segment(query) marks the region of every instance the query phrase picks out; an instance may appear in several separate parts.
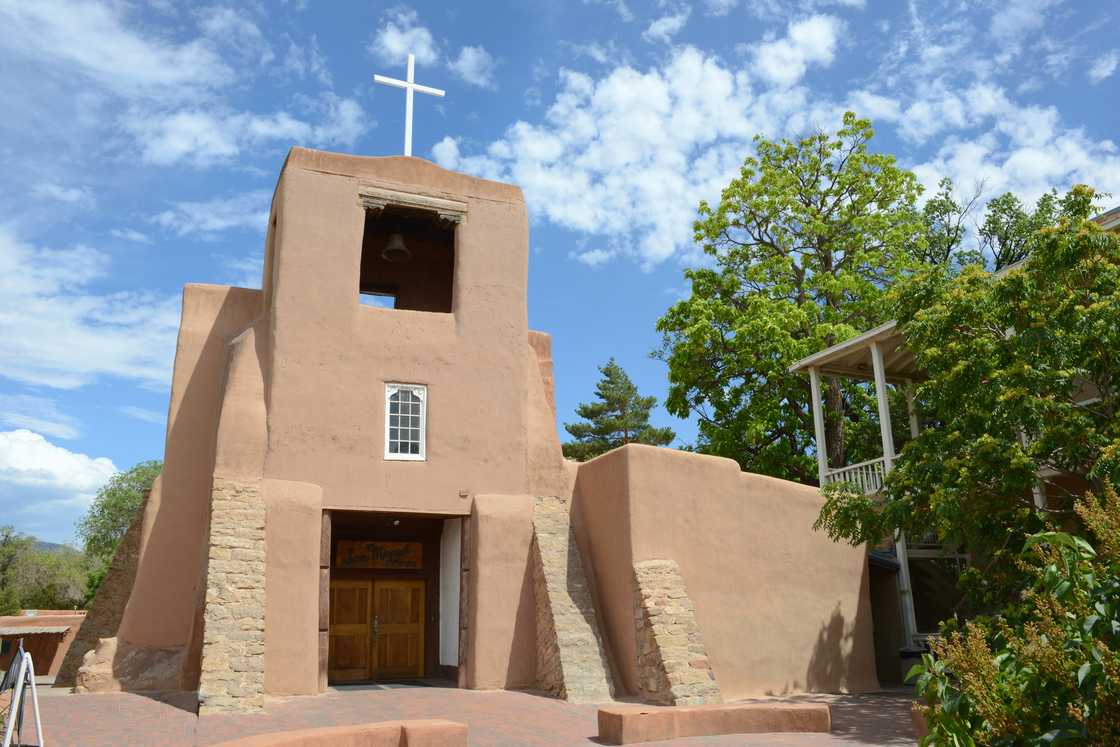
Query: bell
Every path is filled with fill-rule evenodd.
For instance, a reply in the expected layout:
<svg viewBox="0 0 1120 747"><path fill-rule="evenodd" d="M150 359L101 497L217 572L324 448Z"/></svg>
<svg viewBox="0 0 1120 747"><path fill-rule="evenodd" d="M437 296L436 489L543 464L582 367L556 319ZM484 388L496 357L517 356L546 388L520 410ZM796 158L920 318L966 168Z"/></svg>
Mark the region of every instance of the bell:
<svg viewBox="0 0 1120 747"><path fill-rule="evenodd" d="M387 262L395 263L408 261L411 257L411 252L407 247L403 238L402 234L398 232L391 235L382 251L381 256Z"/></svg>

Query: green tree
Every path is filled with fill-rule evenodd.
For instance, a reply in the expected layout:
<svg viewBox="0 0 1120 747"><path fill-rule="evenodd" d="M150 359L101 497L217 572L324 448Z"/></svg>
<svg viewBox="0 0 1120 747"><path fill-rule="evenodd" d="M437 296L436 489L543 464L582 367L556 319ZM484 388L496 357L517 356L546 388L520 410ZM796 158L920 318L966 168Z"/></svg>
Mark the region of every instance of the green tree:
<svg viewBox="0 0 1120 747"><path fill-rule="evenodd" d="M919 264L927 248L926 221L915 204L922 188L913 174L897 166L893 157L869 150L873 134L870 123L848 112L838 133L818 133L795 142L755 137L756 155L747 158L739 174L723 191L718 206L701 203L693 234L714 266L687 270L692 296L674 305L657 323L663 343L655 355L668 363L671 388L665 405L671 414L699 418L699 450L734 458L745 469L809 483L817 482L808 381L787 371L793 362L890 319L884 289ZM830 464L840 465L874 443L873 408L866 385L827 380L825 421Z"/></svg>
<svg viewBox="0 0 1120 747"><path fill-rule="evenodd" d="M885 485L888 499L884 505L840 488L829 491L818 522L835 539L875 543L898 529L921 534L933 529L946 543L963 543L982 559L963 579L972 599L986 609L996 608L1017 592L1023 582L1017 559L1028 535L1044 529L1046 521L1072 521L1074 493L1089 487L1099 494L1105 485L1120 478L1120 368L1120 238L1091 223L1093 191L1079 186L1059 200L1057 225L1034 232L1027 260L1008 272L995 274L975 265L954 276L942 268L931 269L902 284L898 290L897 315L909 348L927 377L916 390L929 426L903 449ZM1041 475L1047 501L1040 508L1032 494Z"/></svg>
<svg viewBox="0 0 1120 747"><path fill-rule="evenodd" d="M68 609L80 606L85 598L89 565L86 558L81 552L66 546L50 548L38 546L34 538L17 533L11 526L0 527L0 614L16 614L22 609Z"/></svg>
<svg viewBox="0 0 1120 747"><path fill-rule="evenodd" d="M1059 199L1055 189L1040 196L1033 211L1026 210L1019 199L1011 193L1006 193L990 201L987 206L984 223L979 227L980 250L991 257L994 269L998 271L1025 259L1029 254L1032 242L1041 229L1054 225L1059 217Z"/></svg>
<svg viewBox="0 0 1120 747"><path fill-rule="evenodd" d="M110 561L121 539L127 530L138 507L162 470L163 464L158 459L139 463L126 471L115 474L98 492L86 514L78 523L77 530L87 554L106 563Z"/></svg>
<svg viewBox="0 0 1120 747"><path fill-rule="evenodd" d="M17 533L12 526L1 526L0 531L0 615L17 614L23 606L16 580L18 567L22 557L34 546L34 540L30 537Z"/></svg>
<svg viewBox="0 0 1120 747"><path fill-rule="evenodd" d="M916 247L920 257L926 264L949 267L982 261L980 251L963 249L967 231L967 221L981 194L981 188L977 189L965 204L958 203L953 194L953 182L947 177L940 180L938 191L928 199L922 209L922 217L925 224L926 241Z"/></svg>
<svg viewBox="0 0 1120 747"><path fill-rule="evenodd" d="M628 375L612 358L600 370L602 377L596 386L597 402L579 404L576 411L586 422L566 423L565 428L574 440L563 444L563 453L567 457L583 461L628 443L637 443L659 446L668 445L676 436L670 428L653 427L649 423L650 412L657 402L654 396L642 397Z"/></svg>
<svg viewBox="0 0 1120 747"><path fill-rule="evenodd" d="M90 563L85 554L73 548L65 546L47 549L31 546L21 556L15 566L13 581L18 593L22 607L29 609L71 609L81 607L86 600Z"/></svg>

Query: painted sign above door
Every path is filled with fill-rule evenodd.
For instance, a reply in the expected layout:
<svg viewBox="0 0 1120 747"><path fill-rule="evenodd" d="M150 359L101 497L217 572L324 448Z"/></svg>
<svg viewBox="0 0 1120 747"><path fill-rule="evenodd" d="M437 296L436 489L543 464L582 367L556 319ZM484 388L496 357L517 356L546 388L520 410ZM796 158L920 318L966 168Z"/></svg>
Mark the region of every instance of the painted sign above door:
<svg viewBox="0 0 1120 747"><path fill-rule="evenodd" d="M337 547L335 568L385 569L422 569L422 544L417 542L370 541L357 540L338 540Z"/></svg>

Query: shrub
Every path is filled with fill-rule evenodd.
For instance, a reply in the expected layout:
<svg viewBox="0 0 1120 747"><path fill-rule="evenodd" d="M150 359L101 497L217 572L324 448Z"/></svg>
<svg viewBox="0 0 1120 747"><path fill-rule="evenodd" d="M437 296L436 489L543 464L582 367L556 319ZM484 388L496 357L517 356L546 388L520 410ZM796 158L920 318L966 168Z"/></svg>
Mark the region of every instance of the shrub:
<svg viewBox="0 0 1120 747"><path fill-rule="evenodd" d="M1075 510L1095 541L1059 531L1038 532L1027 540L1018 562L1029 583L1021 598L994 617L976 619L931 645L933 652L911 670L930 730L921 747L932 745L1023 747L1038 745L1120 745L1120 498L1113 487L1106 487L1101 501L1090 495L1079 501Z"/></svg>

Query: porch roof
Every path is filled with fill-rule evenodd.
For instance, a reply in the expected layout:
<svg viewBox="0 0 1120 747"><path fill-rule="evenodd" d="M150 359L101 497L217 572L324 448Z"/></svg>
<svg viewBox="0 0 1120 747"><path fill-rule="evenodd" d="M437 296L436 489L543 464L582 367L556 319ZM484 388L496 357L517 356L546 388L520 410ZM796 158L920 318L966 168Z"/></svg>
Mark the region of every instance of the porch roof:
<svg viewBox="0 0 1120 747"><path fill-rule="evenodd" d="M793 364L789 369L792 374L815 368L822 374L869 380L874 378L870 349L873 342L877 342L882 350L886 378L889 382L897 383L924 378L922 372L917 368L913 353L906 347L904 338L897 326L897 322L892 320L846 341L832 346L807 357Z"/></svg>
<svg viewBox="0 0 1120 747"><path fill-rule="evenodd" d="M0 636L7 637L13 637L52 634L64 634L69 631L70 626L60 625L62 626L26 626L22 627L16 626L4 627L0 627Z"/></svg>

